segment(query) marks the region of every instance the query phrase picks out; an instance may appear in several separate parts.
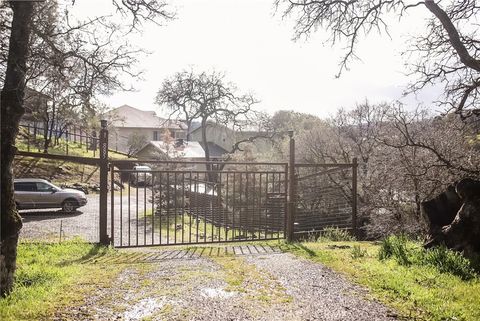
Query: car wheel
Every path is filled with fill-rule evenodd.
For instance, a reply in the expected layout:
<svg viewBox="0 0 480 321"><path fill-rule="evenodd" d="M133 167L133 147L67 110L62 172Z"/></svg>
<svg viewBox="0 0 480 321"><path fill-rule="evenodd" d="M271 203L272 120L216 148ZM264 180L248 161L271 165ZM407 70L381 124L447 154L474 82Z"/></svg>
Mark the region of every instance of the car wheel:
<svg viewBox="0 0 480 321"><path fill-rule="evenodd" d="M78 207L78 203L74 200L68 200L68 199L63 202L62 207L63 212L70 213L74 212Z"/></svg>

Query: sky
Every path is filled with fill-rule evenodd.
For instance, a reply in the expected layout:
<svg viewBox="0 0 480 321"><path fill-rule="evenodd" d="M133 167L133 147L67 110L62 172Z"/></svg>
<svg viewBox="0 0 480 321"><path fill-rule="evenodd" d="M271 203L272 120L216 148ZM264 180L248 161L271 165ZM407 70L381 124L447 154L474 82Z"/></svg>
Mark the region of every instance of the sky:
<svg viewBox="0 0 480 321"><path fill-rule="evenodd" d="M408 80L401 52L405 49L408 35L422 30L427 13L424 8L412 8L409 15L399 23L397 19L391 19L390 37L372 34L360 41L357 54L361 59L351 62L349 71L344 72L339 79L334 78L339 69L339 63L345 43L332 47L330 43L325 43L326 33L320 30L307 39L293 41L293 19L283 19L280 12L276 14L272 0L167 0L176 12L176 19L159 26L152 24L145 25L142 35L132 36L129 40L134 45L140 46L151 53L140 60L138 67L144 71L142 79L124 78L125 82L131 84L136 88L136 92L118 92L109 97L101 97L104 103L113 108L125 104L144 110L154 110L162 116L162 109L154 103L154 98L164 79L181 70L210 71L214 70L225 73L227 80L237 85L240 92L251 92L259 100L258 109L272 113L277 110L286 109L313 114L322 117L332 116L339 107L350 109L367 99L373 103L388 102L402 98L402 92ZM109 0L95 1L95 10L92 9L93 0L76 1L75 9L84 14L100 13L103 6L112 6ZM435 89L424 90L420 96L403 99L404 103L412 107L420 103L428 104L436 97Z"/></svg>

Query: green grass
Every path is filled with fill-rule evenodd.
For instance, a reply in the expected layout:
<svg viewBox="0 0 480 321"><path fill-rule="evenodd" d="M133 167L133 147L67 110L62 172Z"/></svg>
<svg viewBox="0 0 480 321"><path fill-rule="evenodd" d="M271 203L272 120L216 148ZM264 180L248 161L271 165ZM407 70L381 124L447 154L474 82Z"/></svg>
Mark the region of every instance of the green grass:
<svg viewBox="0 0 480 321"><path fill-rule="evenodd" d="M28 157L16 156L14 164L14 174L16 178L44 178L49 180L58 185L64 184L83 183L88 183L92 184L99 183L99 167L60 160L47 159L34 157ZM85 146L78 143L69 142L69 155L85 157L94 157L93 150L86 151ZM49 148L49 152L53 154L61 154L66 155L65 142L60 138L60 146L53 146ZM16 147L23 152L28 150L26 140L19 134L16 143ZM126 159L127 156L115 152L109 151L109 158L114 159ZM29 151L37 152L40 150L32 144ZM99 158L99 151L96 151L95 158ZM41 153L44 148L40 148Z"/></svg>
<svg viewBox="0 0 480 321"><path fill-rule="evenodd" d="M452 266L457 266L451 263L452 254L445 254L443 250L436 254L432 252L426 252L420 255L422 261L413 260L410 250L414 247L418 249L419 245L409 241L405 249L399 251L399 255L384 256L379 260L379 252L384 251L383 246L369 242L329 242L312 242L287 245L283 245L284 249L302 257L325 264L334 270L343 274L353 281L369 288L372 296L397 310L402 317L423 320L480 320L480 279L476 276L467 280L448 269L441 268L446 264ZM404 258L411 263L405 264ZM408 253L402 254L404 250Z"/></svg>
<svg viewBox="0 0 480 321"><path fill-rule="evenodd" d="M87 150L86 145L79 142L66 141L64 138L60 138L57 145L53 145L53 137L52 139L52 143L49 147L48 152L54 154L66 154L67 148L68 145L68 155L84 157L99 157L99 148L95 152L92 150ZM22 151L28 151L30 144L30 152L43 152L43 136L37 134L37 140L36 144L33 140L33 137L29 138L31 139L28 146L28 140L22 135L18 135L17 137L15 146ZM129 159L126 155L109 150L109 158L114 159Z"/></svg>
<svg viewBox="0 0 480 321"><path fill-rule="evenodd" d="M168 230L169 242L174 242L176 237L177 243L181 243L183 237L184 243L188 243L191 237L191 242L195 242L197 237L197 224L196 217L185 212L183 216L178 213L176 215L172 213L168 218L163 212L161 218L161 232L162 238L166 238ZM221 240L222 241L233 241L242 236L241 239L245 237L251 239L260 238L265 238L265 231L258 231L252 232L237 228L233 229L231 228L227 230L223 227L216 226L198 217L198 236L199 242L203 242L205 240L208 242ZM145 214L140 213L139 220L146 216L147 225L152 223L152 212L151 208L146 210ZM160 230L160 216L156 215L154 220L155 224L155 233L159 234ZM268 233L267 237L272 238L272 233ZM280 238L283 233L284 232L280 232ZM276 236L276 232L273 235Z"/></svg>
<svg viewBox="0 0 480 321"><path fill-rule="evenodd" d="M91 294L95 288L92 284L99 286L107 286L109 281L115 276L118 269L114 267L105 270L101 265L83 264L86 260L105 255L111 250L107 248L82 242L77 240L56 244L20 243L18 249L16 280L13 291L8 297L0 299L0 320L28 320L51 319L57 309L81 303L85 296Z"/></svg>
<svg viewBox="0 0 480 321"><path fill-rule="evenodd" d="M381 243L378 255L380 260L393 259L399 264L404 266L415 265L424 265L433 267L442 273L448 273L459 277L464 280L469 280L477 276L472 262L457 252L449 250L444 246L426 250L418 243L409 239L405 236L398 236L392 235L383 240Z"/></svg>

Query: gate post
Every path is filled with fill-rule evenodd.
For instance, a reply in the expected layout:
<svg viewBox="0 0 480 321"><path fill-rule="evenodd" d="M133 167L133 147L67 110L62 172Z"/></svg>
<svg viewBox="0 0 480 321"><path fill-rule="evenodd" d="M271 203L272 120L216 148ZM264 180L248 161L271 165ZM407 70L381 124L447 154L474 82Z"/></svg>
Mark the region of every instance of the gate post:
<svg viewBox="0 0 480 321"><path fill-rule="evenodd" d="M99 218L99 234L100 243L104 245L109 245L109 237L107 233L107 207L108 185L108 139L107 120L101 120L100 141L100 195Z"/></svg>
<svg viewBox="0 0 480 321"><path fill-rule="evenodd" d="M358 237L357 228L357 183L358 163L357 158L353 158L352 163L352 229L354 236Z"/></svg>
<svg viewBox="0 0 480 321"><path fill-rule="evenodd" d="M287 223L286 229L287 233L286 237L288 242L292 242L294 235L294 222L296 207L296 198L295 196L296 192L295 185L296 187L295 166L295 140L293 137L294 132L291 129L288 133L290 138L289 155L289 174L288 183L289 181L288 190L288 200Z"/></svg>

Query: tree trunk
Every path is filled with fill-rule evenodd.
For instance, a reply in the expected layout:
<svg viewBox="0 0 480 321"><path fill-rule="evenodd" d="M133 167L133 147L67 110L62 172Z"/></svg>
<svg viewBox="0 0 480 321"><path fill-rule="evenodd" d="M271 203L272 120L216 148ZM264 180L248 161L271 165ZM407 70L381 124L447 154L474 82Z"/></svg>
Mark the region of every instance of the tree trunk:
<svg viewBox="0 0 480 321"><path fill-rule="evenodd" d="M189 120L188 117L186 121L187 125L187 132L186 139L187 141L191 141L191 133L190 135L192 120Z"/></svg>
<svg viewBox="0 0 480 321"><path fill-rule="evenodd" d="M216 180L216 176L212 171L212 164L208 163L210 162L210 157L209 148L207 140L207 136L206 132L207 130L206 125L207 127L207 121L206 119L202 119L201 125L202 135L202 143L204 148L205 154L205 160L207 163L205 164L207 172L208 180L208 181L213 182L217 181Z"/></svg>
<svg viewBox="0 0 480 321"><path fill-rule="evenodd" d="M12 289L16 264L18 236L22 225L21 219L16 209L13 190L13 178L12 165L16 151L15 141L19 128L20 119L24 112L23 104L25 84L26 61L28 53L34 1L10 1L13 12L13 16L4 86L0 98L1 108L1 203L0 272L0 296L7 296Z"/></svg>

